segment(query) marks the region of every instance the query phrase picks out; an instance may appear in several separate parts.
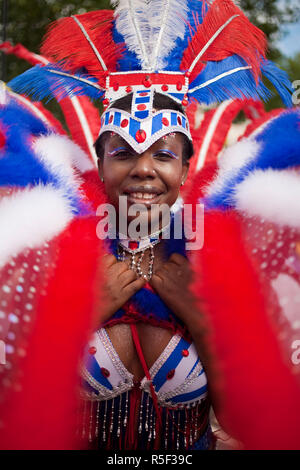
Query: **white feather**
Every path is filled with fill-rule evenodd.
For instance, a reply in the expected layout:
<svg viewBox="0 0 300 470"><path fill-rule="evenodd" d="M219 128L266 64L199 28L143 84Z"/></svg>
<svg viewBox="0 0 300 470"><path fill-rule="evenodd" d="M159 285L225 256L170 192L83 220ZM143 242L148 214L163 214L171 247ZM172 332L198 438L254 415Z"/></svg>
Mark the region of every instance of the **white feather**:
<svg viewBox="0 0 300 470"><path fill-rule="evenodd" d="M264 171L260 170L253 171L247 178L236 187L233 199L237 209L251 216L259 216L271 222L296 228L300 228L300 172L296 170L277 170L269 169Z"/></svg>
<svg viewBox="0 0 300 470"><path fill-rule="evenodd" d="M73 217L72 210L63 190L59 190L49 185L45 186L40 185L31 189L27 188L23 190L18 191L11 196L2 198L0 202L0 218L1 222L0 243L0 266L5 264L11 257L19 254L23 250L28 247L37 247L50 240L64 230Z"/></svg>
<svg viewBox="0 0 300 470"><path fill-rule="evenodd" d="M183 39L187 24L187 18L188 4L187 0L112 0L113 6L117 5L116 12L116 26L118 31L124 38L127 46L129 50L135 53L140 61L142 68L153 71L163 69L165 65L165 59L175 46L175 42L177 38Z"/></svg>
<svg viewBox="0 0 300 470"><path fill-rule="evenodd" d="M140 61L142 68L149 70L150 68L149 42L150 34L150 28L148 19L149 9L148 1L140 0L111 0L112 6L116 6L115 12L116 22L116 30L124 37L128 50L135 53Z"/></svg>
<svg viewBox="0 0 300 470"><path fill-rule="evenodd" d="M244 139L234 145L227 148L220 156L218 162L219 167L217 177L208 186L205 191L206 195L211 196L222 191L226 182L237 174L243 166L249 163L256 158L262 145L252 138L247 139Z"/></svg>
<svg viewBox="0 0 300 470"><path fill-rule="evenodd" d="M165 60L170 52L173 50L177 38L183 39L187 25L187 15L188 9L187 0L151 0L150 23L151 30L150 45L152 52L150 58L150 65L152 70L163 70L165 66Z"/></svg>

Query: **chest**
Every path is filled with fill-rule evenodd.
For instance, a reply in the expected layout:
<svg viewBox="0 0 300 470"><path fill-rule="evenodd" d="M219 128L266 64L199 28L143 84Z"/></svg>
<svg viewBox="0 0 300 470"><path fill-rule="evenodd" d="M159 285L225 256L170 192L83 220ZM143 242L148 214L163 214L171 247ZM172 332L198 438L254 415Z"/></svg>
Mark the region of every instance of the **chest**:
<svg viewBox="0 0 300 470"><path fill-rule="evenodd" d="M112 344L118 356L125 367L134 377L136 381L141 380L145 374L132 337L130 326L126 324L118 324L106 330ZM138 333L139 339L145 361L149 370L165 349L173 334L170 331L147 324L139 324L136 326Z"/></svg>

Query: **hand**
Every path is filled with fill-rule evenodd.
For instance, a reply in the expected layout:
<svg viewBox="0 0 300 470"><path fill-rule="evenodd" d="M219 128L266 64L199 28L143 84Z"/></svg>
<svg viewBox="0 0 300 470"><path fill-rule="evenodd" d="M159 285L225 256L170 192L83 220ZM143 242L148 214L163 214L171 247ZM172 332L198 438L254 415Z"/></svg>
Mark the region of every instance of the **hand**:
<svg viewBox="0 0 300 470"><path fill-rule="evenodd" d="M102 308L100 321L103 322L108 319L130 299L130 297L142 288L146 282L144 278L138 278L136 273L128 267L127 262L118 262L114 255L108 254L104 256L102 268L105 276L106 276L106 281L103 286L104 302L104 307Z"/></svg>
<svg viewBox="0 0 300 470"><path fill-rule="evenodd" d="M161 298L172 311L188 326L189 322L195 315L196 311L195 300L189 288L192 280L192 272L189 261L181 255L177 254L172 254L168 261L159 269L153 275L150 284L157 292Z"/></svg>

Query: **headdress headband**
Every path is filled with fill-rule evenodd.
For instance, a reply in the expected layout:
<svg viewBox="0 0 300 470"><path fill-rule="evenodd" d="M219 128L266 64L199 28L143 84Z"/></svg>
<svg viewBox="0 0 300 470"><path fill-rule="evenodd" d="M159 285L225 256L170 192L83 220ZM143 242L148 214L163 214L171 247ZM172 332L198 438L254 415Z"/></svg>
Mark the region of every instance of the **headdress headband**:
<svg viewBox="0 0 300 470"><path fill-rule="evenodd" d="M131 116L113 109L107 109L103 116L101 133L112 129L123 137L139 152L150 146L155 140L172 131L184 133L190 138L188 125L182 125L185 116L177 112L163 111L153 113L152 100L154 91L164 94L185 106L193 99L201 103L209 104L235 98L266 98L271 94L262 82L262 75L266 76L277 89L286 104L291 105L291 86L286 74L265 58L266 43L264 35L259 29L252 25L239 8L230 0L201 1L197 0L112 0L115 11L102 10L60 19L51 26L45 38L42 51L53 63L45 66L37 66L13 80L9 85L19 92L32 93L34 98L41 99L52 94L58 99L68 96L84 94L92 98L101 98L106 109L112 105L114 101L133 92L133 106Z"/></svg>

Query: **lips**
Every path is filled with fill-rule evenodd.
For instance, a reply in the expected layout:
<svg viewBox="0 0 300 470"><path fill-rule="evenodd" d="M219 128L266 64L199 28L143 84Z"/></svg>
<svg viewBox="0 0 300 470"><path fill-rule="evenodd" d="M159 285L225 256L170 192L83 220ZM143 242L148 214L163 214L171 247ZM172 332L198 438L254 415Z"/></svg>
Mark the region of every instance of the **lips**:
<svg viewBox="0 0 300 470"><path fill-rule="evenodd" d="M126 195L130 203L138 203L147 205L158 202L159 196L164 192L158 188L151 186L135 186L127 188L124 192L124 195Z"/></svg>

